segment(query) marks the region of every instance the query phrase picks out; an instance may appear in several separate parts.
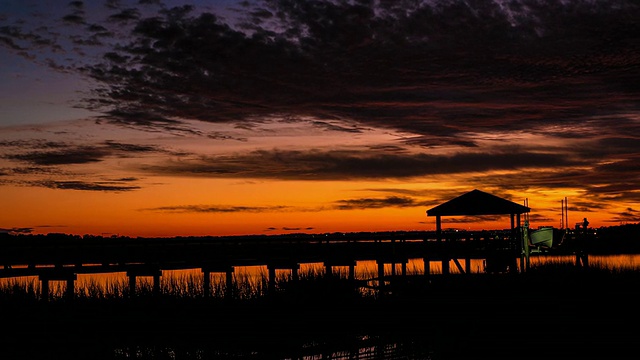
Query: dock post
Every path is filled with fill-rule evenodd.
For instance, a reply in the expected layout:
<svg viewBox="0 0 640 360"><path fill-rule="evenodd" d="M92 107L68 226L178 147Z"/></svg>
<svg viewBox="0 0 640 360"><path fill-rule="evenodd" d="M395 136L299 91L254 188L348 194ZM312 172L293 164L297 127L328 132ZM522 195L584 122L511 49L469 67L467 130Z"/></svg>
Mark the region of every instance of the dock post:
<svg viewBox="0 0 640 360"><path fill-rule="evenodd" d="M424 276L427 278L431 277L430 276L430 260L428 257L424 257L423 259L424 267Z"/></svg>
<svg viewBox="0 0 640 360"><path fill-rule="evenodd" d="M211 273L225 273L225 281L224 288L225 292L224 297L230 299L233 294L233 279L234 267L227 264L201 264L201 270L203 274L203 297L207 298L212 296L211 289Z"/></svg>
<svg viewBox="0 0 640 360"><path fill-rule="evenodd" d="M381 295L383 294L385 285L384 274L384 261L382 260L377 260L378 270L378 285L379 291Z"/></svg>
<svg viewBox="0 0 640 360"><path fill-rule="evenodd" d="M272 265L268 265L268 292L271 293L275 291L276 271L276 267Z"/></svg>
<svg viewBox="0 0 640 360"><path fill-rule="evenodd" d="M225 288L225 296L227 299L231 299L233 295L233 273L234 269L232 266L230 269L226 271Z"/></svg>
<svg viewBox="0 0 640 360"><path fill-rule="evenodd" d="M126 271L126 275L129 279L129 287L130 297L132 298L136 296L136 281L137 277L142 276L149 276L153 278L152 291L153 295L160 295L160 278L162 274L162 270L156 265L152 265L148 266L147 265L141 266L135 265L137 266L132 266Z"/></svg>
<svg viewBox="0 0 640 360"><path fill-rule="evenodd" d="M349 267L349 280L354 281L355 279L355 260L354 263L350 264Z"/></svg>
<svg viewBox="0 0 640 360"><path fill-rule="evenodd" d="M75 276L73 277L67 278L66 285L67 285L66 288L65 296L67 300L73 300L75 291L74 290Z"/></svg>
<svg viewBox="0 0 640 360"><path fill-rule="evenodd" d="M73 300L74 296L74 283L78 276L73 272L61 267L54 270L42 273L38 276L41 282L41 296L42 300L46 302L50 299L50 290L49 281L66 281L66 289L64 294L65 300Z"/></svg>
<svg viewBox="0 0 640 360"><path fill-rule="evenodd" d="M450 274L450 260L448 256L443 254L444 255L441 261L442 269L442 273L443 275L447 275Z"/></svg>
<svg viewBox="0 0 640 360"><path fill-rule="evenodd" d="M294 264L296 265L292 265L291 269L291 273L292 281L297 282L299 279L299 273L300 265L298 264Z"/></svg>
<svg viewBox="0 0 640 360"><path fill-rule="evenodd" d="M450 263L449 246L450 244L447 239L443 239L442 234L442 229L441 216L437 214L436 219L436 239L437 241L439 254L441 258L442 274L447 276L450 272L449 261Z"/></svg>
<svg viewBox="0 0 640 360"><path fill-rule="evenodd" d="M41 297L43 301L47 302L49 299L49 281L50 280L41 278Z"/></svg>
<svg viewBox="0 0 640 360"><path fill-rule="evenodd" d="M290 270L296 274L291 276L297 279L297 269L299 269L299 264L291 261L287 259L283 259L281 260L276 260L267 265L268 271L268 292L273 292L276 288L276 269Z"/></svg>
<svg viewBox="0 0 640 360"><path fill-rule="evenodd" d="M159 272L153 275L153 295L158 296L160 293L160 276L161 272L159 270Z"/></svg>
<svg viewBox="0 0 640 360"><path fill-rule="evenodd" d="M331 277L332 275L332 265L329 263L325 262L325 271L326 277Z"/></svg>
<svg viewBox="0 0 640 360"><path fill-rule="evenodd" d="M205 297L206 298L210 296L210 292L211 282L210 273L208 270L202 269L203 275L203 297Z"/></svg>
<svg viewBox="0 0 640 360"><path fill-rule="evenodd" d="M136 292L136 275L132 274L129 274L129 296L133 298L135 296Z"/></svg>

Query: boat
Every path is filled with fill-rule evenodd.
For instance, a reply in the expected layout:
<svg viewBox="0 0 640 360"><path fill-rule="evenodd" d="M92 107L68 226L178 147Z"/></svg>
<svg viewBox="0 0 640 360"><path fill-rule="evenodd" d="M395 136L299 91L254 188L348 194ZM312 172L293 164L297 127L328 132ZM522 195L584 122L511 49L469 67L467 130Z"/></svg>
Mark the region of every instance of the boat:
<svg viewBox="0 0 640 360"><path fill-rule="evenodd" d="M536 230L531 231L529 234L530 244L534 246L541 247L551 248L553 246L554 234L554 227L541 227Z"/></svg>
<svg viewBox="0 0 640 360"><path fill-rule="evenodd" d="M549 249L558 247L562 243L564 239L565 232L563 230L550 226L542 226L535 230L531 230L529 233L529 241L531 246L535 248L544 249Z"/></svg>

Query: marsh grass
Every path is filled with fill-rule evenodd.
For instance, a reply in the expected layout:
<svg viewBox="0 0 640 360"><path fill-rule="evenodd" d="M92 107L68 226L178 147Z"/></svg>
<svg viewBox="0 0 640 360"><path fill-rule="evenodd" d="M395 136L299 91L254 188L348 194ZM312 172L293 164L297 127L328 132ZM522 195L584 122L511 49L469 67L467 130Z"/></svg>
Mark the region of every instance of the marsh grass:
<svg viewBox="0 0 640 360"><path fill-rule="evenodd" d="M231 293L231 299L239 301L260 299L266 297L269 290L269 282L268 275L262 271L256 275L243 272L233 273L232 284L227 284L225 276L212 273L208 297L214 299L228 299ZM74 290L74 299L81 300L124 300L131 297L128 280L124 277L104 280L89 279L76 283ZM205 297L203 275L190 272L169 275L160 277L160 290L158 296L179 299L192 299ZM41 282L34 277L4 279L0 284L0 299L7 300L13 298L23 300L27 298L34 301L41 300ZM329 281L323 270L312 268L298 272L298 278L295 282L306 287L311 285ZM135 296L140 297L149 297L154 296L153 281L150 277L141 277L136 280ZM276 292L282 293L292 288L293 277L290 272L277 272L274 283ZM50 281L49 286L49 300L56 301L65 301L66 283L61 281ZM332 272L331 281L345 281L349 275L347 270Z"/></svg>
<svg viewBox="0 0 640 360"><path fill-rule="evenodd" d="M152 278L142 277L137 280L135 297L152 297L158 295L165 298L184 299L198 299L203 297L220 300L253 301L273 296L270 292L268 275L263 270L256 275L245 272L234 272L231 284L227 284L224 274L211 274L209 294L204 295L203 274L191 272L175 274L161 277L159 294L154 293ZM297 297L309 298L315 296L323 298L334 295L375 299L380 295L376 289L383 280L379 279L377 268L372 267L363 269L353 283L349 277L348 267L336 267L329 276L323 269L315 267L298 271L298 279L294 280L292 273L288 271L280 271L276 273L274 293L281 297L287 294ZM640 273L640 267L613 266L595 261L590 263L589 267L578 267L573 261L565 259L549 259L544 262L531 263L529 272L520 275L520 281L545 281L548 287L560 281L590 281L595 284L604 279L611 281L633 278ZM132 297L127 279L121 278L99 281L90 279L77 284L74 290L74 299L82 301L98 300L102 301L115 300L123 301ZM0 283L0 301L9 301L32 302L41 300L41 285L36 277L3 279ZM49 301L65 301L66 283L59 281L51 281L49 287ZM400 267L395 269L396 277L391 276L390 264L385 266L385 284L389 284L392 280L401 278ZM412 279L422 279L422 269L415 267L406 269L406 277ZM483 282L483 278L490 279L484 274L474 274L473 279L479 283ZM421 286L426 285L419 281L415 281Z"/></svg>
<svg viewBox="0 0 640 360"><path fill-rule="evenodd" d="M524 349L533 358L587 358L599 350L606 351L602 358L616 358L616 351L632 350L639 333L627 326L638 321L638 296L635 289L640 282L640 270L611 268L595 263L586 269L565 260L531 265L530 271L522 274L481 274L434 276L428 280L415 269L407 269L407 276L385 296L373 290L360 287L366 278L375 279L378 269L370 269L353 282L348 277L348 268L336 268L329 277L321 268L301 269L296 281L288 271L276 272L275 287L271 293L267 274L234 273L230 298L224 276L212 274L210 294L205 298L202 274L192 273L161 277L160 294L154 294L152 280L141 277L136 285L136 296L130 296L127 280L116 280L103 284L89 281L76 288L73 301L65 300L65 282L51 284L51 301L44 303L39 299L40 285L36 279L6 279L0 287L0 295L5 317L12 330L1 341L0 351L16 349L17 340L23 337L37 338L42 346L30 348L18 347L20 358L48 358L37 351L57 351L56 358L75 359L85 358L100 359L273 359L306 358L301 353L308 352L308 358L319 358L350 349L352 339L383 338L415 348L423 357L401 357L408 359L503 358L518 359ZM541 340L530 341L544 333L543 346L537 347ZM386 277L393 285L399 278Z"/></svg>

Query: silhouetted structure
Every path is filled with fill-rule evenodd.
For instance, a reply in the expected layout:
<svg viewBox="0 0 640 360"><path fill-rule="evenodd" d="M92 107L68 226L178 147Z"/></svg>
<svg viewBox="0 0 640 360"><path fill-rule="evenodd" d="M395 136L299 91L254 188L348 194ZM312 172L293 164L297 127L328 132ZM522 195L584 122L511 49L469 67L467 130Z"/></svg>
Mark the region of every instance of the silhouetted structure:
<svg viewBox="0 0 640 360"><path fill-rule="evenodd" d="M68 298L73 298L74 282L79 274L126 272L129 279L129 294L135 295L137 277L153 277L153 293L160 292L160 279L164 270L202 269L204 296L209 296L211 288L210 273L225 273L227 297L232 298L234 268L240 266L266 266L268 270L269 290L275 289L276 270L290 270L292 280L297 280L300 264L323 263L327 274L331 276L334 267L349 267L349 278L357 286L369 286L369 280L380 291L393 281L404 282L409 259L423 259L425 276L429 277L431 261L442 262L442 274L449 275L451 260L462 274L472 274L471 259L484 260L484 273L518 272L518 257L523 271L527 270L524 258L521 214L529 214L530 208L475 189L428 210L427 216L436 216L436 231L403 231L307 234L224 236L157 238L102 237L89 235L82 236L61 234L33 235L20 235L0 234L0 278L38 276L42 284L42 298L48 299L49 281L66 281ZM627 252L635 251L630 242L620 241L624 236L616 233L603 231L608 241L594 242L596 234L581 238L569 239L567 247L555 249L553 253L576 254L576 264L587 265L587 254L592 251L603 253L607 244ZM503 215L510 214L510 229L450 232L442 230L442 216ZM357 261L376 261L378 270L375 279L355 279L355 268ZM396 264L401 265L400 276L396 276ZM385 274L386 264L390 264L391 274ZM459 259L465 259L465 267L460 264Z"/></svg>
<svg viewBox="0 0 640 360"><path fill-rule="evenodd" d="M521 214L530 212L530 208L524 206L476 189L475 189L426 211L428 216L436 216L436 237L439 242L443 241L441 219L444 216L494 215L510 215L510 226L511 232L510 246L505 249L497 250L492 254L488 253L486 259L489 269L499 269L507 266L511 272L517 272L517 258L521 253L521 244L519 239L521 239L520 228ZM445 255L442 259L442 274L449 274L449 263L450 259ZM470 260L467 256L466 261L466 268L468 272L470 265ZM460 270L464 272L457 259L453 259ZM425 269L428 269L427 265L429 260L425 258Z"/></svg>

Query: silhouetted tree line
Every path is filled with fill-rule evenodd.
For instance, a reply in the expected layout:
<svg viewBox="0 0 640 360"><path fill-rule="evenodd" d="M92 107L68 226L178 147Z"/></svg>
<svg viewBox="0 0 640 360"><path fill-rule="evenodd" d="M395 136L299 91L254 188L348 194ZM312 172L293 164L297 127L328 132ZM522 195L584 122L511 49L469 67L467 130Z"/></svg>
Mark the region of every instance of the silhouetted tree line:
<svg viewBox="0 0 640 360"><path fill-rule="evenodd" d="M640 223L628 224L616 226L602 227L596 229L588 234L586 239L589 243L589 252L599 254L633 254L640 253Z"/></svg>
<svg viewBox="0 0 640 360"><path fill-rule="evenodd" d="M37 234L13 234L8 232L0 233L0 239L6 245L10 243L18 246L22 240L32 245L40 243L62 242L66 245L85 245L89 242L109 241L110 246L115 242L123 243L135 241L142 242L151 241L155 242L159 241L174 242L182 239L189 240L215 241L254 242L290 242L316 240L321 241L325 238L335 240L353 241L362 240L389 240L409 236L418 239L422 237L429 238L434 236L434 231L386 231L384 232L359 232L312 234L299 233L276 235L244 235L232 236L178 237L160 238L130 237L113 235L106 237L88 234L82 235L76 235L61 233ZM578 228L571 238L565 240L564 247L579 247L596 254L640 254L640 223L594 228L590 228L583 234ZM464 234L457 234L456 238L465 238Z"/></svg>

